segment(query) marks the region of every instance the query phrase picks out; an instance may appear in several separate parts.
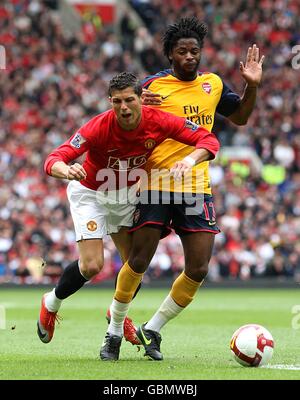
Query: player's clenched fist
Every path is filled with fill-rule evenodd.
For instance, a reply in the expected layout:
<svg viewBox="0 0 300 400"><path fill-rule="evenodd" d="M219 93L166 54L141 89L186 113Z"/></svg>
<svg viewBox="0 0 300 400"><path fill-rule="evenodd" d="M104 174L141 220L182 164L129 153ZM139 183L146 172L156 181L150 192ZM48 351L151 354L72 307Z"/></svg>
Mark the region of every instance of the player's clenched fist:
<svg viewBox="0 0 300 400"><path fill-rule="evenodd" d="M74 164L70 166L69 167L67 171L67 179L70 180L75 180L80 181L87 178L87 174L85 170L80 163L76 163Z"/></svg>

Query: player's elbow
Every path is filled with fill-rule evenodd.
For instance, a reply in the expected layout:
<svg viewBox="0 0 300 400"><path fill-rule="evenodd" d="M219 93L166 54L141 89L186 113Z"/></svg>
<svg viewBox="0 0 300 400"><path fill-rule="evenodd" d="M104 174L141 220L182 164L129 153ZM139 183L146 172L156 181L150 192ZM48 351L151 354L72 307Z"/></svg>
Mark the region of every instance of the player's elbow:
<svg viewBox="0 0 300 400"><path fill-rule="evenodd" d="M248 118L243 118L245 119L240 119L235 122L235 124L239 126L243 126L247 124L248 120Z"/></svg>
<svg viewBox="0 0 300 400"><path fill-rule="evenodd" d="M48 156L46 160L45 161L44 166L44 170L47 175L52 176L53 176L53 169L56 167L57 163L61 162L61 160L51 156L52 155Z"/></svg>
<svg viewBox="0 0 300 400"><path fill-rule="evenodd" d="M228 118L231 122L238 126L243 126L247 124L248 120L249 117L240 113L235 113L228 117Z"/></svg>
<svg viewBox="0 0 300 400"><path fill-rule="evenodd" d="M44 171L46 174L51 176L51 168L53 163L50 162L49 158L47 158L44 163L44 168L43 166Z"/></svg>
<svg viewBox="0 0 300 400"><path fill-rule="evenodd" d="M217 136L212 135L209 145L207 147L207 151L208 151L210 156L209 158L210 160L214 159L216 155L220 149L220 143L216 137Z"/></svg>
<svg viewBox="0 0 300 400"><path fill-rule="evenodd" d="M219 140L215 137L215 155L219 152L220 148L220 144Z"/></svg>

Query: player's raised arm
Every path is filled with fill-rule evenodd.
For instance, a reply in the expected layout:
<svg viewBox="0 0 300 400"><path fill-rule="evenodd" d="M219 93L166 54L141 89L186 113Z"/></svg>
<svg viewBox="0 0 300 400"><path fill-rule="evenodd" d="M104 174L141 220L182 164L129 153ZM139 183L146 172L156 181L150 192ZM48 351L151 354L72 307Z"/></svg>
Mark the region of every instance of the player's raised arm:
<svg viewBox="0 0 300 400"><path fill-rule="evenodd" d="M254 43L253 46L248 48L248 50L245 65L241 60L240 65L240 71L242 76L246 82L246 86L239 106L235 112L228 117L230 121L238 125L245 125L253 110L255 105L257 94L257 89L261 81L262 77L262 67L264 59L264 55L259 59L259 49Z"/></svg>

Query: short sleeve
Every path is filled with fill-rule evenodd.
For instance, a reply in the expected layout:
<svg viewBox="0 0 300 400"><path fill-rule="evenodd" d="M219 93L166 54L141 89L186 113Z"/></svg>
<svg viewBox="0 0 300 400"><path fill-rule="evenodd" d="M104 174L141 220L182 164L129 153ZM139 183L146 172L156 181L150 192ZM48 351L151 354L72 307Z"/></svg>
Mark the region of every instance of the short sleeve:
<svg viewBox="0 0 300 400"><path fill-rule="evenodd" d="M240 104L241 100L240 96L235 93L223 82L223 88L220 100L217 106L216 111L218 113L226 117L230 116L232 114L236 111Z"/></svg>

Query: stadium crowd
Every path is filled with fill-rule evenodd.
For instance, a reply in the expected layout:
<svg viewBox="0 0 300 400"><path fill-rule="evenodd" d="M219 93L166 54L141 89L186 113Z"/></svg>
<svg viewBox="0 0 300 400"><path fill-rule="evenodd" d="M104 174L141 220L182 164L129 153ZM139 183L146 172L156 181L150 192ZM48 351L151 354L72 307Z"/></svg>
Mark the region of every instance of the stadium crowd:
<svg viewBox="0 0 300 400"><path fill-rule="evenodd" d="M254 169L251 163L232 162L221 154L218 160L211 163L210 170L218 220L222 232L217 236L208 279L218 281L228 278L244 280L262 276L290 277L300 282L300 92L300 65L292 67L293 47L300 43L300 3L296 1L269 0L257 1L207 1L179 0L168 2L157 0L133 0L129 2L141 17L145 26L138 26L128 13L124 13L119 25L120 39L111 27L95 24L93 19L86 18L82 29L71 35L64 31L58 12L48 5L52 2L33 0L12 0L0 4L0 44L5 45L7 64L0 72L0 282L53 283L66 265L76 258L77 253L73 227L65 192L66 182L47 177L43 171L44 158L53 148L67 139L88 118L109 108L107 97L107 82L115 74L124 70L131 71L141 77L154 73L169 66L162 56L160 37L167 24L184 15L194 15L208 24L209 32L203 49L202 64L205 70L217 72L231 88L241 94L244 86L238 68L239 61L244 59L248 46L255 42L265 56L263 83L258 93L257 105L247 125L237 128L220 117L216 120L214 130L223 146L236 146L252 148L262 163L261 171ZM144 280L175 276L183 268L183 258L181 244L175 234L162 240ZM122 265L111 239L105 241L105 267L94 281L112 278Z"/></svg>

